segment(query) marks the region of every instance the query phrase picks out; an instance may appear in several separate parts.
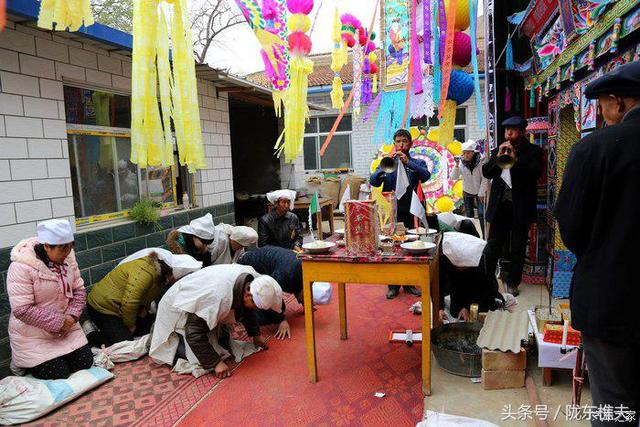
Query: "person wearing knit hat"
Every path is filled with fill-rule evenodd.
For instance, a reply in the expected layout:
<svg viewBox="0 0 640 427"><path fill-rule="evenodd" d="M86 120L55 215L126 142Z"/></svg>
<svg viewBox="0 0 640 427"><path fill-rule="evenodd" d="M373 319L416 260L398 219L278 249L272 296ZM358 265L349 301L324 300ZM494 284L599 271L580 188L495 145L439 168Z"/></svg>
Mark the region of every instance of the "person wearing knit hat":
<svg viewBox="0 0 640 427"><path fill-rule="evenodd" d="M233 354L237 363L245 356L257 351L257 347L245 348L240 352L233 350L239 346L230 337L230 327L237 322L242 323L255 346L266 349L266 340L260 334L260 329L254 314L254 310L280 308L282 301L282 290L276 281L268 276L258 274L252 267L236 264L229 265L213 265L191 274L178 281L165 293L158 306L156 321L152 334L149 355L158 363L173 365L181 338L185 344L185 356L188 362L201 365L205 369L212 369L218 378L224 378L232 374L224 360Z"/></svg>
<svg viewBox="0 0 640 427"><path fill-rule="evenodd" d="M8 327L8 331L14 366L25 369L37 379L65 379L72 373L92 366L93 357L84 333L78 321L85 307L86 293L73 249L74 237L71 225L68 220L52 219L37 224L37 236L20 241L11 251L11 262L7 274L6 284L11 310Z"/></svg>
<svg viewBox="0 0 640 427"><path fill-rule="evenodd" d="M236 262L245 253L245 249L255 244L258 240L258 234L253 228L245 226L233 226L226 224L218 224L215 228L215 235L213 243L209 247L211 255L211 264L231 264Z"/></svg>
<svg viewBox="0 0 640 427"><path fill-rule="evenodd" d="M636 224L640 214L638 191L640 184L640 60L620 66L589 83L583 93L587 99L597 99L598 109L607 126L593 131L573 145L567 160L560 190L554 205L554 214L563 243L576 257L570 291L571 326L580 331L589 373L589 380L594 406L618 408L623 407L636 415L633 425L637 425L640 406L640 330L637 326L636 305L640 298L640 287L638 283L638 243L640 239L640 230Z"/></svg>
<svg viewBox="0 0 640 427"><path fill-rule="evenodd" d="M477 150L477 142L471 139L462 145L462 159L455 157L455 166L452 172L452 179L457 180L462 178L464 207L466 216L470 218L475 218L474 207L474 203L477 207L478 217L483 235L484 235L484 213L485 199L488 183L487 179L482 176L482 167L486 162L485 156Z"/></svg>
<svg viewBox="0 0 640 427"><path fill-rule="evenodd" d="M272 208L270 212L261 217L258 224L258 247L270 245L301 251L303 242L302 231L299 219L295 213L291 212L293 208L296 196L296 192L291 190L278 190L266 194L267 198L270 203Z"/></svg>
<svg viewBox="0 0 640 427"><path fill-rule="evenodd" d="M186 254L191 256L197 260L202 262L204 267L211 265L211 254L208 247L213 243L215 236L215 228L212 215L209 213L193 220L188 224L170 232L167 236L167 246L170 251L175 254Z"/></svg>

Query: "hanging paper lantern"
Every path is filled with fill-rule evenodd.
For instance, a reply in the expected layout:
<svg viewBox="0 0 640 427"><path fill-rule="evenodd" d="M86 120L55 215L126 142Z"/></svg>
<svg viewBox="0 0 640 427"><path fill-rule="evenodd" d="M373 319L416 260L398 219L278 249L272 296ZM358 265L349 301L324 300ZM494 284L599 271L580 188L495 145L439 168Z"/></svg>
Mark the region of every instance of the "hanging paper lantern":
<svg viewBox="0 0 640 427"><path fill-rule="evenodd" d="M454 156L460 156L462 153L462 145L461 143L457 141L453 141L447 145L447 150Z"/></svg>
<svg viewBox="0 0 640 427"><path fill-rule="evenodd" d="M289 47L290 52L294 55L307 55L310 53L312 46L311 39L305 33L300 31L292 32L288 37Z"/></svg>
<svg viewBox="0 0 640 427"><path fill-rule="evenodd" d="M462 68L466 67L471 61L471 41L470 36L463 32L457 31L454 36L453 63Z"/></svg>
<svg viewBox="0 0 640 427"><path fill-rule="evenodd" d="M461 0L457 0L456 5L455 28L458 31L464 31L469 27L470 23L470 14L468 1ZM447 13L447 19L449 19L448 13L450 0L444 0Z"/></svg>
<svg viewBox="0 0 640 427"><path fill-rule="evenodd" d="M451 74L450 84L448 90L447 99L455 101L459 106L468 100L472 96L474 88L474 83L472 78L467 72L460 70L453 70Z"/></svg>
<svg viewBox="0 0 640 427"><path fill-rule="evenodd" d="M362 27L360 20L354 16L350 14L343 14L340 19L342 23L342 38L346 43L349 48L355 47L356 42L356 38L358 33L358 29Z"/></svg>
<svg viewBox="0 0 640 427"><path fill-rule="evenodd" d="M416 140L420 135L420 131L417 126L413 126L411 127L410 127L409 131L411 135L412 140Z"/></svg>
<svg viewBox="0 0 640 427"><path fill-rule="evenodd" d="M435 201L434 206L439 213L451 212L455 209L455 205L452 199L448 196L442 196Z"/></svg>
<svg viewBox="0 0 640 427"><path fill-rule="evenodd" d="M454 195L458 198L462 198L463 196L463 182L462 180L458 180L454 185L452 190Z"/></svg>
<svg viewBox="0 0 640 427"><path fill-rule="evenodd" d="M300 14L307 15L311 12L313 8L314 2L313 0L287 0L287 7L291 14Z"/></svg>
<svg viewBox="0 0 640 427"><path fill-rule="evenodd" d="M299 31L306 32L310 30L311 22L308 16L300 14L294 14L289 18L288 23L288 29L292 32Z"/></svg>

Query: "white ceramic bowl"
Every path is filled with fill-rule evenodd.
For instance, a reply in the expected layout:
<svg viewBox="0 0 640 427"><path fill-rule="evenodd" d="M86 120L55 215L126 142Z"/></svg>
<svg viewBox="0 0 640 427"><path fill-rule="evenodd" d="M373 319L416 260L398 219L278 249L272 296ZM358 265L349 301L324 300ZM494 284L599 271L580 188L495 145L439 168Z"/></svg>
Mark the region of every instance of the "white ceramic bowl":
<svg viewBox="0 0 640 427"><path fill-rule="evenodd" d="M329 252L332 249L336 246L336 243L332 242L322 242L324 243L324 247L318 247L314 246L314 242L308 242L310 243L303 244L302 248L309 253L314 254L320 254Z"/></svg>
<svg viewBox="0 0 640 427"><path fill-rule="evenodd" d="M410 242L405 243L401 244L401 248L407 252L411 254L418 255L427 254L428 252L436 247L435 243L418 241L419 242ZM420 247L416 247L418 243Z"/></svg>

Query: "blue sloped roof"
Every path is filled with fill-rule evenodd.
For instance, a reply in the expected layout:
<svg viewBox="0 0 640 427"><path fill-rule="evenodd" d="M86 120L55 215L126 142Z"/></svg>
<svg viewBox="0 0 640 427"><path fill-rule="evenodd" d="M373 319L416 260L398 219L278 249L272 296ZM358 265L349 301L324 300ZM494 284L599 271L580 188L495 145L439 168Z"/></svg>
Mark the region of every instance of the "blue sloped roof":
<svg viewBox="0 0 640 427"><path fill-rule="evenodd" d="M123 50L132 51L133 41L132 35L114 28L99 23L95 23L88 27L81 27L75 34L84 36L90 39L110 45ZM40 2L36 0L7 0L6 8L8 14L22 17L30 20L37 21L40 8Z"/></svg>

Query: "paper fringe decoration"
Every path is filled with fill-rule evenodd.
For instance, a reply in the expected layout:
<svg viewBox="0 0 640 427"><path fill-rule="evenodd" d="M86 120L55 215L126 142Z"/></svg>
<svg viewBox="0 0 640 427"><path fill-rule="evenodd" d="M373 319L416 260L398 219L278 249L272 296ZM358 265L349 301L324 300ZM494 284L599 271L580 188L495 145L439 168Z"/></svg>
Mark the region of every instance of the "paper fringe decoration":
<svg viewBox="0 0 640 427"><path fill-rule="evenodd" d="M353 69L353 87L354 93L352 105L352 117L355 118L359 117L360 112L362 89L362 67L363 49L358 42L352 47Z"/></svg>
<svg viewBox="0 0 640 427"><path fill-rule="evenodd" d="M344 104L344 93L342 87L343 83L340 76L340 71L346 63L348 58L346 45L341 36L341 30L342 26L338 10L336 7L334 18L334 24L332 38L334 42L334 49L332 53L332 59L331 68L334 73L331 92L332 106L335 109L341 109Z"/></svg>
<svg viewBox="0 0 640 427"><path fill-rule="evenodd" d="M393 140L393 133L400 128L408 128L409 124L408 116L405 123L402 122L406 95L406 90L398 90L391 92L382 92L382 96L374 134L372 141L373 144L378 145L382 143L387 143Z"/></svg>
<svg viewBox="0 0 640 427"><path fill-rule="evenodd" d="M444 4L443 0L438 0L438 2L433 4L432 15L432 25L434 37L433 59L434 75L434 87L433 91L434 95L434 102L438 104L440 103L440 98L441 76L439 48L440 44L440 30L438 26L438 20L439 10Z"/></svg>
<svg viewBox="0 0 640 427"><path fill-rule="evenodd" d="M507 40L506 46L505 61L505 69L509 71L514 70L513 50L511 37L509 36Z"/></svg>
<svg viewBox="0 0 640 427"><path fill-rule="evenodd" d="M304 137L305 124L309 115L309 110L307 102L308 77L313 71L313 63L307 56L311 49L311 40L303 29L309 29L305 27L299 26L289 35L290 69L290 82L288 94L285 102L284 133L284 140L279 140L276 145L276 153L278 157L284 152L286 163L293 163L302 150ZM308 14L313 7L313 0L287 0L287 6L294 15L301 15L308 20ZM305 20L300 17L300 21Z"/></svg>
<svg viewBox="0 0 640 427"><path fill-rule="evenodd" d="M37 23L39 27L50 30L63 31L68 29L72 32L78 31L83 25L87 27L93 24L94 20L90 6L89 0L42 0Z"/></svg>
<svg viewBox="0 0 640 427"><path fill-rule="evenodd" d="M275 113L277 117L281 116L282 108L287 96L287 90L290 84L289 67L289 56L287 40L287 12L284 0L271 0L263 1L262 7L254 0L235 0L237 4L262 47L261 54L265 68L265 75L271 82Z"/></svg>
<svg viewBox="0 0 640 427"><path fill-rule="evenodd" d="M422 75L421 58L419 50L419 44L417 30L417 0L412 0L410 16L411 22L410 41L411 45L410 56L411 66L413 74L412 81L412 88L413 94L420 94L423 92L422 81Z"/></svg>
<svg viewBox="0 0 640 427"><path fill-rule="evenodd" d="M481 130L485 128L482 98L481 96L477 52L477 24L478 0L468 0L469 4L470 18L470 28L471 48L474 86L476 109L478 125Z"/></svg>
<svg viewBox="0 0 640 427"><path fill-rule="evenodd" d="M446 99L442 104L444 104L441 110L443 118L440 122L439 131L439 144L445 147L454 140L454 135L455 119L457 104L455 101Z"/></svg>
<svg viewBox="0 0 640 427"><path fill-rule="evenodd" d="M423 77L423 93L416 95L412 98L412 117L418 119L424 116L428 118L433 117L435 110L435 105L433 97L434 89L434 77L430 75L426 74Z"/></svg>
<svg viewBox="0 0 640 427"><path fill-rule="evenodd" d="M444 106L448 91L452 69L453 48L455 25L455 21L457 0L450 0L449 5L448 16L451 18L447 20L446 27L447 27L446 34L444 55L442 59L442 78L440 98L440 104L439 117L443 117Z"/></svg>
<svg viewBox="0 0 640 427"><path fill-rule="evenodd" d="M431 43L432 36L431 23L432 18L431 15L431 0L423 0L423 60L425 64L430 65L432 64Z"/></svg>
<svg viewBox="0 0 640 427"><path fill-rule="evenodd" d="M187 166L190 173L197 169L206 167L200 121L190 28L188 22L186 0L173 0L171 27L171 38L173 69L169 66L169 36L167 30L167 22L161 6L157 3L144 0L134 0L132 81L131 162L137 164L142 168L149 166L168 166L174 164L170 120L173 119L180 163ZM159 85L161 106L163 115L161 120L158 107L156 85Z"/></svg>

